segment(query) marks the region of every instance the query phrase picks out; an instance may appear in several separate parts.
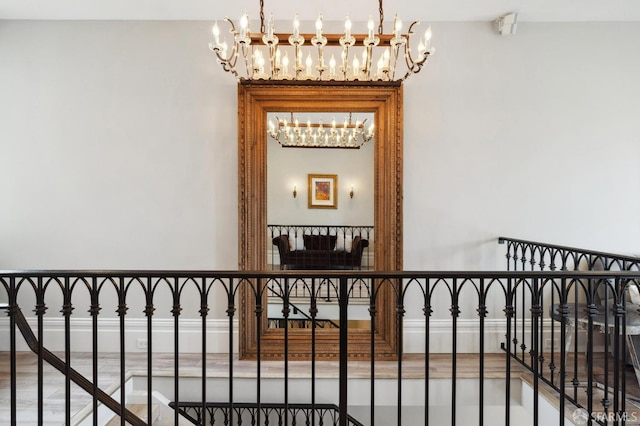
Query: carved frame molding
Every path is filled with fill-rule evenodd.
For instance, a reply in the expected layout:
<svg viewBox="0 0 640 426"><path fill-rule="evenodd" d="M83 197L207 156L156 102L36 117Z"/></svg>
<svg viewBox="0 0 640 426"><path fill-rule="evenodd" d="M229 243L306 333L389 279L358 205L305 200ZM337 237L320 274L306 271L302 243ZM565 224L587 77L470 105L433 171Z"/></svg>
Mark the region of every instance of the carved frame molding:
<svg viewBox="0 0 640 426"><path fill-rule="evenodd" d="M311 83L303 85L245 82L238 83L238 221L239 269L245 271L261 271L267 268L265 249L267 245L267 184L267 127L266 120L268 112L311 111L373 112L375 116L374 191L374 223L376 239L374 258L375 271L402 271L403 165L403 98L402 85L395 83L385 83L320 85ZM266 315L260 312L256 315L256 301L252 291L241 290L239 308L239 345L241 358L255 358L257 354L257 332L261 334L260 355L262 359L283 359L283 330L267 329ZM375 321L376 358L393 359L397 353L396 329L398 318L392 286L384 286ZM308 359L310 355L310 330L288 330L289 359ZM338 330L316 330L316 357L330 359L338 356ZM370 355L371 330L349 330L349 355L353 358L366 358Z"/></svg>

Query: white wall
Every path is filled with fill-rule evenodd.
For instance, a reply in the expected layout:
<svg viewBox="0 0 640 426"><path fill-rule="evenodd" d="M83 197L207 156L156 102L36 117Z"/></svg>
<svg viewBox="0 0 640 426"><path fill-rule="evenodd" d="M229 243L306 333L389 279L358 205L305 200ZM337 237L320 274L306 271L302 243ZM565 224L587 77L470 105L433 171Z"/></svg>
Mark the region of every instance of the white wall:
<svg viewBox="0 0 640 426"><path fill-rule="evenodd" d="M203 22L0 22L0 268L180 268L237 268L237 196L236 89L233 80L222 74L206 48L211 26Z"/></svg>
<svg viewBox="0 0 640 426"><path fill-rule="evenodd" d="M0 21L0 268L235 269L237 264L237 165L236 82L220 69L206 47L211 34L209 22L84 22ZM423 71L405 82L404 163L404 263L406 269L492 269L504 266L503 249L495 240L502 235L624 253L640 254L640 56L640 23L557 23L551 24L522 22L515 37L496 36L490 23L432 23L437 53Z"/></svg>
<svg viewBox="0 0 640 426"><path fill-rule="evenodd" d="M640 45L640 23L586 24L559 23L553 24L522 22L515 36L499 36L492 31L489 23L439 23L433 25L437 53L421 74L410 78L405 85L405 213L404 264L406 269L484 269L505 266L501 245L495 259L490 256L496 237L500 235L621 253L640 254L640 136L640 59L636 53Z"/></svg>

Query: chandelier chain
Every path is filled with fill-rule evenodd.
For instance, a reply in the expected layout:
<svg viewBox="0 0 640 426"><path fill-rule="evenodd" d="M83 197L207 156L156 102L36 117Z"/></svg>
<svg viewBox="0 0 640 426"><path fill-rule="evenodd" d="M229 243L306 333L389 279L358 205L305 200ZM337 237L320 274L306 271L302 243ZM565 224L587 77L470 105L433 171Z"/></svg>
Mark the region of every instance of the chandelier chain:
<svg viewBox="0 0 640 426"><path fill-rule="evenodd" d="M264 34L266 29L265 24L264 5L264 0L261 0L259 1L260 5L260 32Z"/></svg>
<svg viewBox="0 0 640 426"><path fill-rule="evenodd" d="M259 0L260 14L260 29L261 33L265 33L266 29L265 25L264 4L264 0ZM384 17L383 4L383 0L379 0L379 15L380 17L378 29L379 34L383 34L383 25Z"/></svg>

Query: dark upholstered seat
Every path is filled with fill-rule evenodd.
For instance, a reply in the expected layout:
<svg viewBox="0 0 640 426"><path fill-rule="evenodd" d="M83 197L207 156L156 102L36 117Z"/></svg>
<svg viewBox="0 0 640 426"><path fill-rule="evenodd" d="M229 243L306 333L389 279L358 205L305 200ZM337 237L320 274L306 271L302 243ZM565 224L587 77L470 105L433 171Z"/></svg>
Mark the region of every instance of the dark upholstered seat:
<svg viewBox="0 0 640 426"><path fill-rule="evenodd" d="M337 235L304 235L304 248L300 248L296 247L296 250L291 250L288 235L281 235L274 238L272 242L278 249L281 269L359 269L361 265L363 250L369 245L368 240L360 238L359 236L354 237L351 246L351 251L341 250L336 250Z"/></svg>

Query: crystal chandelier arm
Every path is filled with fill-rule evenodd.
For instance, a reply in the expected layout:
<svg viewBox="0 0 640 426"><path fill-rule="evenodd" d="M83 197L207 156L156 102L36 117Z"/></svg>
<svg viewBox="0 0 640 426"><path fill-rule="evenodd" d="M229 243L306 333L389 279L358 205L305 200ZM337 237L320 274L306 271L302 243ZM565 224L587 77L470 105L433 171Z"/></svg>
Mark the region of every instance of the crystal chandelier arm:
<svg viewBox="0 0 640 426"><path fill-rule="evenodd" d="M398 58L400 54L400 47L402 47L398 44L394 44L391 48L391 56L389 64L389 69L388 71L390 80L395 80L395 74L398 61Z"/></svg>
<svg viewBox="0 0 640 426"><path fill-rule="evenodd" d="M407 71L405 75L401 80L405 80L410 74L419 72L420 69L426 58L421 51L418 57L423 56L420 60L416 62L413 58L411 53L410 44L411 36L413 33L413 27L420 22L415 20L409 27L407 34L407 41L404 47L404 54L405 62L407 67Z"/></svg>
<svg viewBox="0 0 640 426"><path fill-rule="evenodd" d="M420 72L430 53L429 52L427 46L422 46L422 41L421 43L422 51L419 46L419 48L417 61L413 59L411 52L410 45L410 39L412 34L414 34L413 29L415 25L419 24L419 21L414 21L409 27L407 34L407 41L405 45L405 59L407 70L405 74L402 78L402 80L405 80L412 74Z"/></svg>
<svg viewBox="0 0 640 426"><path fill-rule="evenodd" d="M229 56L225 57L226 46L226 41L220 44L218 39L213 43L209 43L209 47L216 55L217 60L222 66L224 71L232 73L236 78L240 78L235 68L236 66L238 56L237 53L237 44L234 42ZM223 18L230 26L229 32L233 34L235 39L236 32L234 23L227 17Z"/></svg>

